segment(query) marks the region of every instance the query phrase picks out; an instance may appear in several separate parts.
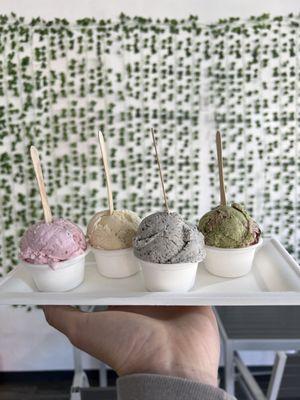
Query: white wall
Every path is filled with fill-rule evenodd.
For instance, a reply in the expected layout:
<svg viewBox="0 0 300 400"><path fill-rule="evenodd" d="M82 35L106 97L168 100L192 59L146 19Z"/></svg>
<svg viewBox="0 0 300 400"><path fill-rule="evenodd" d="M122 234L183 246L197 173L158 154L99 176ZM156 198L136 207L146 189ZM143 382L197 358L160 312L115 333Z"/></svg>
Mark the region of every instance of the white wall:
<svg viewBox="0 0 300 400"><path fill-rule="evenodd" d="M299 13L299 0L270 0L266 2L259 0L109 0L63 0L1 0L0 5L0 14L14 12L27 18L40 16L49 19L57 17L71 19L71 20L84 17L109 18L117 16L122 12L132 16L139 15L153 17L185 17L192 14L199 15L200 20L204 22L210 22L220 18L235 16L239 16L245 18L251 15L256 15L268 12L272 14L279 15L287 14L291 12Z"/></svg>
<svg viewBox="0 0 300 400"><path fill-rule="evenodd" d="M73 369L73 354L72 347L67 338L48 325L45 320L43 312L39 309L34 309L27 313L24 308L15 308L8 306L0 306L0 371L49 370L67 370ZM83 363L85 368L89 369L93 369L97 368L98 364L96 360L87 355L83 355Z"/></svg>
<svg viewBox="0 0 300 400"><path fill-rule="evenodd" d="M191 14L197 14L202 22L211 22L220 18L232 16L241 16L242 18L267 12L276 15L281 15L299 12L299 0L270 0L266 2L258 0L140 0L55 0L0 0L0 15L14 12L21 16L28 18L40 16L49 19L56 17L65 18L72 20L83 17L112 18L123 12L129 15L138 15L154 17L185 17ZM47 325L41 311L37 310L27 313L22 309L17 309L1 306L0 311L0 371L63 369L72 369L72 350L67 340L61 335ZM272 361L272 353L261 354L261 352L256 354L247 354L247 361L251 363L266 363ZM89 357L85 357L84 364L86 368L92 368L96 366L96 362Z"/></svg>

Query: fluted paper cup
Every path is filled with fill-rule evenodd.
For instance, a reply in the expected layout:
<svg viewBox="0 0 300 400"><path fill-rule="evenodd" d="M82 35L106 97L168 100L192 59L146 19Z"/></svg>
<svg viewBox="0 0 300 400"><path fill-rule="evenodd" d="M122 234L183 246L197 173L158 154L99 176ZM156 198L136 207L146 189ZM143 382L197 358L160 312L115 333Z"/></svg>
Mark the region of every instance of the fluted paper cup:
<svg viewBox="0 0 300 400"><path fill-rule="evenodd" d="M129 248L116 250L108 250L92 248L93 253L95 257L98 272L102 275L109 278L125 278L135 274L140 270L139 266L136 259L133 254L133 247Z"/></svg>
<svg viewBox="0 0 300 400"><path fill-rule="evenodd" d="M142 269L146 288L150 291L163 292L187 292L194 286L197 270L198 262L190 263L164 264L154 263L148 262L138 259Z"/></svg>
<svg viewBox="0 0 300 400"><path fill-rule="evenodd" d="M54 269L47 264L32 264L21 260L22 264L27 268L31 275L33 280L39 291L48 292L64 292L75 288L83 282L84 278L85 257L89 251L87 251L82 254L74 258L65 261L59 262L56 264Z"/></svg>
<svg viewBox="0 0 300 400"><path fill-rule="evenodd" d="M207 271L214 275L222 277L230 278L234 278L243 276L250 272L253 264L254 256L256 251L261 245L263 241L261 237L258 243L247 247L241 248L221 248L209 246L205 246L206 253L206 257L204 260L204 264Z"/></svg>

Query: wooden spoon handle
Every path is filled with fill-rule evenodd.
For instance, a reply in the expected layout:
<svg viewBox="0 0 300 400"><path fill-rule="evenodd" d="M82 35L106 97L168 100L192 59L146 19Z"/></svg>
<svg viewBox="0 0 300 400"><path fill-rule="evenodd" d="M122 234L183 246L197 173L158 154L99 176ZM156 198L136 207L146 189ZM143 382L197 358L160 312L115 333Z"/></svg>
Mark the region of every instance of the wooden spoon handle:
<svg viewBox="0 0 300 400"><path fill-rule="evenodd" d="M47 196L44 181L41 165L38 151L34 146L30 146L30 153L33 165L38 186L41 200L44 214L44 216L46 223L51 223L52 221L52 215Z"/></svg>
<svg viewBox="0 0 300 400"><path fill-rule="evenodd" d="M109 205L109 209L110 215L112 215L114 210L113 200L112 189L109 166L107 152L104 137L101 131L99 129L98 135L99 141L102 157L104 169L105 170L106 182L107 192Z"/></svg>
<svg viewBox="0 0 300 400"><path fill-rule="evenodd" d="M217 154L218 160L219 179L220 189L220 204L226 206L227 202L226 201L226 194L224 180L223 164L222 149L222 142L221 133L217 130L216 137Z"/></svg>
<svg viewBox="0 0 300 400"><path fill-rule="evenodd" d="M154 130L152 127L151 130L152 138L155 150L157 163L158 165L159 172L161 184L163 193L165 206L168 213L170 213L167 196L164 183L163 174L160 162L157 146Z"/></svg>

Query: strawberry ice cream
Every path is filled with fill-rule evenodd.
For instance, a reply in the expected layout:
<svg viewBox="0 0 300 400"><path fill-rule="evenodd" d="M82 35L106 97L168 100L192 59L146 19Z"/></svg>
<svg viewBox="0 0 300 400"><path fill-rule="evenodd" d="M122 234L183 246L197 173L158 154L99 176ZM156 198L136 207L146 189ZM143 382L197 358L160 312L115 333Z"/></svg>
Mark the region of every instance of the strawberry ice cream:
<svg viewBox="0 0 300 400"><path fill-rule="evenodd" d="M20 245L20 257L22 260L32 264L47 264L53 267L59 262L68 260L78 256L86 251L87 246L84 234L83 233L80 228L70 221L61 218L59 219L54 219L52 223L39 222L29 227L22 237Z"/></svg>

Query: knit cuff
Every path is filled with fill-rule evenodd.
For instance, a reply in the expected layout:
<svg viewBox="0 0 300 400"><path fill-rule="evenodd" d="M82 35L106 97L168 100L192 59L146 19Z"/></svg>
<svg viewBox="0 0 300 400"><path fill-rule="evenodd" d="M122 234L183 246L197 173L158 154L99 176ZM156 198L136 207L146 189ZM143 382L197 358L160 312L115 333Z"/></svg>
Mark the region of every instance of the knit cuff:
<svg viewBox="0 0 300 400"><path fill-rule="evenodd" d="M118 400L202 400L235 400L234 397L230 396L222 390L213 386L208 385L186 379L175 377L151 374L134 374L119 378L117 382Z"/></svg>

